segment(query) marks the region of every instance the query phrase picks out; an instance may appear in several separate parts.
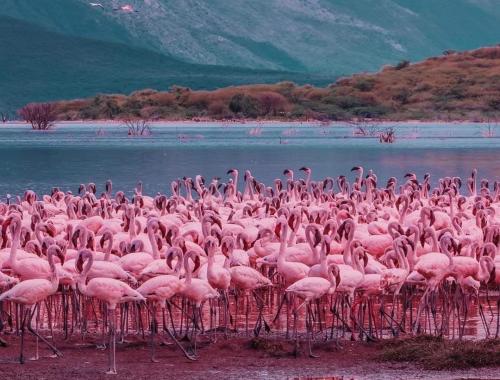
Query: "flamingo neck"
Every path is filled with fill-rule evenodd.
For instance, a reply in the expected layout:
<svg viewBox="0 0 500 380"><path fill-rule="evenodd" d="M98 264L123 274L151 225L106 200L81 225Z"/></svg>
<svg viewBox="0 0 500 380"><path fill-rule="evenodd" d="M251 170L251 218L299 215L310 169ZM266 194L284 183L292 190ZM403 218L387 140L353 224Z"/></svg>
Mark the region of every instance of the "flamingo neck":
<svg viewBox="0 0 500 380"><path fill-rule="evenodd" d="M136 231L135 216L135 212L133 209L130 214L130 223L129 232L130 240L134 239L136 236Z"/></svg>
<svg viewBox="0 0 500 380"><path fill-rule="evenodd" d="M345 244L343 252L343 256L344 262L346 265L351 265L352 263L352 258L351 245L354 235L353 231L350 231L349 234L348 239Z"/></svg>
<svg viewBox="0 0 500 380"><path fill-rule="evenodd" d="M151 247L152 247L153 259L156 260L160 258L160 254L158 250L158 247L155 235L152 228L148 228L148 237L150 241Z"/></svg>
<svg viewBox="0 0 500 380"><path fill-rule="evenodd" d="M109 261L112 249L113 243L113 238L111 233L110 236L107 240L108 242L107 248L106 246L105 252L104 261Z"/></svg>
<svg viewBox="0 0 500 380"><path fill-rule="evenodd" d="M283 229L280 241L280 247L278 257L278 263L283 263L286 261L285 258L285 254L287 235L288 229L286 223Z"/></svg>
<svg viewBox="0 0 500 380"><path fill-rule="evenodd" d="M86 264L82 273L78 278L77 281L77 286L79 291L84 295L88 295L88 290L86 282L89 273L93 264L93 256L89 255L87 264Z"/></svg>
<svg viewBox="0 0 500 380"><path fill-rule="evenodd" d="M17 250L19 246L20 240L20 225L15 229L12 240L12 245L10 250L10 254L9 258L11 266L14 271L17 271Z"/></svg>
<svg viewBox="0 0 500 380"><path fill-rule="evenodd" d="M406 198L407 197L403 198L403 203L404 201L403 207L401 211L399 219L399 223L402 224L407 213L409 205L408 199Z"/></svg>

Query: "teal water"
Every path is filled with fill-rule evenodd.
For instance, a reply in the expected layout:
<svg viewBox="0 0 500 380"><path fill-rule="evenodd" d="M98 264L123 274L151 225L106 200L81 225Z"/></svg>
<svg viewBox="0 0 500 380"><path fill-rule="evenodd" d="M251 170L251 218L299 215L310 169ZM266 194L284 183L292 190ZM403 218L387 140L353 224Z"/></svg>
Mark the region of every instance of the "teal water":
<svg viewBox="0 0 500 380"><path fill-rule="evenodd" d="M313 169L313 178L349 174L353 165L361 165L376 172L382 182L391 176L402 178L407 171L414 171L420 176L428 172L435 181L442 176L468 176L473 168L479 169L479 177L500 180L500 126L480 124L416 124L392 125L396 133L396 142L392 144L380 144L377 138L354 136L354 127L343 124L324 126L316 124L248 124L202 123L153 124L151 137L128 137L125 127L115 124L62 124L48 132L31 131L26 125L0 125L0 199L8 193L18 195L28 188L45 194L54 186L75 192L80 183L95 182L101 191L107 178L113 180L115 190L131 191L138 180L143 180L146 193L169 192L169 184L174 178L202 174L208 179L217 176L225 179L228 168L250 169L258 180L268 183L280 176L285 168L297 169L304 165ZM386 126L368 128L369 133Z"/></svg>

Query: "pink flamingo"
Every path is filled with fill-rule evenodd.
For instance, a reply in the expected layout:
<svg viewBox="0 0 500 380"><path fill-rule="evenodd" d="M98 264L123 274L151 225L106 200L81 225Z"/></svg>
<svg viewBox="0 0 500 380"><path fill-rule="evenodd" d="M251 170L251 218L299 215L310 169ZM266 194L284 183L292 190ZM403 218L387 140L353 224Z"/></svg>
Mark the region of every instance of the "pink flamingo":
<svg viewBox="0 0 500 380"><path fill-rule="evenodd" d="M294 308L294 314L296 320L299 309L305 305L307 306L306 317L306 324L308 332L307 337L309 350L309 354L312 358L316 356L312 353L311 340L312 330L311 313L309 309L311 301L320 299L325 295L330 295L334 293L337 285L340 281L339 270L335 264L331 264L328 270L328 279L320 277L306 277L295 282L286 288L285 292L289 294L293 294L303 300L301 304Z"/></svg>
<svg viewBox="0 0 500 380"><path fill-rule="evenodd" d="M115 328L116 312L116 306L121 303L130 302L137 302L146 301L143 295L123 282L115 279L98 277L91 279L87 284L86 281L89 273L94 263L92 250L84 249L79 252L78 260L76 264L81 273L77 281L78 290L84 295L88 297L95 298L106 303L109 314L109 368L106 374L117 374L116 367L116 332ZM82 267L86 261L85 269Z"/></svg>
<svg viewBox="0 0 500 380"><path fill-rule="evenodd" d="M152 349L151 358L152 362L157 362L155 358L155 351L154 336L157 330L156 311L155 305L159 305L162 311L163 319L163 326L171 338L180 348L188 359L195 360L182 346L175 337L167 326L165 318L165 305L171 298L183 289L183 282L179 279L180 271L183 261L183 255L181 249L177 247L172 247L167 252L165 259L167 267L171 267L172 258L177 257L177 263L172 275L159 275L144 282L136 291L142 294L148 301L152 301L153 305L151 312L152 316L151 333L151 345ZM172 315L170 314L171 320Z"/></svg>
<svg viewBox="0 0 500 380"><path fill-rule="evenodd" d="M192 251L188 251L184 256L184 268L187 276L183 282L183 287L179 294L181 294L194 304L193 312L194 356L196 356L197 331L198 329L198 317L201 317L201 306L208 300L220 297L219 293L212 287L208 281L195 278L192 278L192 273L197 270L200 264L200 258L199 253ZM194 269L189 265L189 259L195 264Z"/></svg>
<svg viewBox="0 0 500 380"><path fill-rule="evenodd" d="M248 294L253 292L254 298L258 301L259 316L258 316L254 330L257 336L263 321L265 326L267 326L262 314L263 304L262 299L256 294L256 290L272 286L272 283L270 279L263 275L258 271L251 267L238 265L230 267L229 269L231 277L231 286L235 288L238 291L243 293L244 299L246 299L247 304L246 313L246 325L248 328L248 323L249 303ZM222 250L223 254L227 255L228 260L232 262L232 250ZM237 324L238 306L238 299L235 300L236 308L235 325Z"/></svg>
<svg viewBox="0 0 500 380"><path fill-rule="evenodd" d="M56 245L52 245L47 251L48 261L51 271L50 279L44 279L40 278L27 280L19 283L9 290L0 295L0 302L5 300L17 303L23 305L25 309L21 324L21 343L19 360L22 365L25 361L24 356L24 346L25 328L27 323L28 331L44 342L57 356L62 357L62 353L54 346L43 337L38 334L31 326L33 316L36 310L36 304L46 299L57 292L59 280L56 268L54 263L53 256L62 254L60 248Z"/></svg>
<svg viewBox="0 0 500 380"><path fill-rule="evenodd" d="M283 219L278 222L277 229L278 227L280 231L280 249L278 254L277 267L277 271L282 277L284 281L287 286L303 278L307 277L310 267L300 262L292 262L287 260L286 255L286 245L288 230L288 226L287 221Z"/></svg>

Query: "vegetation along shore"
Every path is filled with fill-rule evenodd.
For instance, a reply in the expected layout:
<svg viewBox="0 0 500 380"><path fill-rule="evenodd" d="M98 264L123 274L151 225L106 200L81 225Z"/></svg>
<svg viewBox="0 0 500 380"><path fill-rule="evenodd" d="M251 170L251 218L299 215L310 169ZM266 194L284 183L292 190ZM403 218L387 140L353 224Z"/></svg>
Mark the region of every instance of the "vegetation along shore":
<svg viewBox="0 0 500 380"><path fill-rule="evenodd" d="M403 61L394 66L385 66L377 73L364 73L338 79L335 83L323 88L306 85L299 86L291 82L227 87L211 91L195 91L185 87L172 86L167 92L147 89L134 92L129 95L113 94L100 94L88 99L66 100L52 103L50 111L54 119L60 121L83 120L113 120L137 118L155 120L338 120L368 119L382 121L426 120L443 121L491 121L500 119L500 45L464 52L445 51L441 57L435 57L413 64Z"/></svg>

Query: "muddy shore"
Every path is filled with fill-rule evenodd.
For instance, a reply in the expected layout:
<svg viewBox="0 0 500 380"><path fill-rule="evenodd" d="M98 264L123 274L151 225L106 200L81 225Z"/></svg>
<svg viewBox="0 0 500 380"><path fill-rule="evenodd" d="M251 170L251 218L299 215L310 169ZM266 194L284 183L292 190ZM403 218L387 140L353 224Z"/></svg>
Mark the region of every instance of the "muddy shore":
<svg viewBox="0 0 500 380"><path fill-rule="evenodd" d="M207 337L203 337L198 354L199 358L195 363L184 358L176 347L172 345L158 347L157 354L158 363L151 363L149 346L141 339L129 338L129 342L117 345L117 364L119 378L135 379L168 378L183 379L348 379L500 379L500 367L495 367L450 371L427 371L412 363L399 363L381 362L379 358L381 350L380 344L343 341L340 349L333 343L317 343L314 349L319 358L309 358L302 346L299 356L295 357L293 343L277 340L266 340L264 344L258 344L250 338L231 338L227 340L220 336L215 343L208 343ZM57 337L56 344L65 357L59 358L49 358L50 352L40 345L40 359L21 365L16 362L18 354L20 339L11 335L2 336L9 343L8 347L0 347L0 371L2 379L94 379L109 378L104 373L107 363L107 351L97 350L92 338L83 342L76 337L67 342ZM35 345L33 336L27 336L26 357L34 356Z"/></svg>

